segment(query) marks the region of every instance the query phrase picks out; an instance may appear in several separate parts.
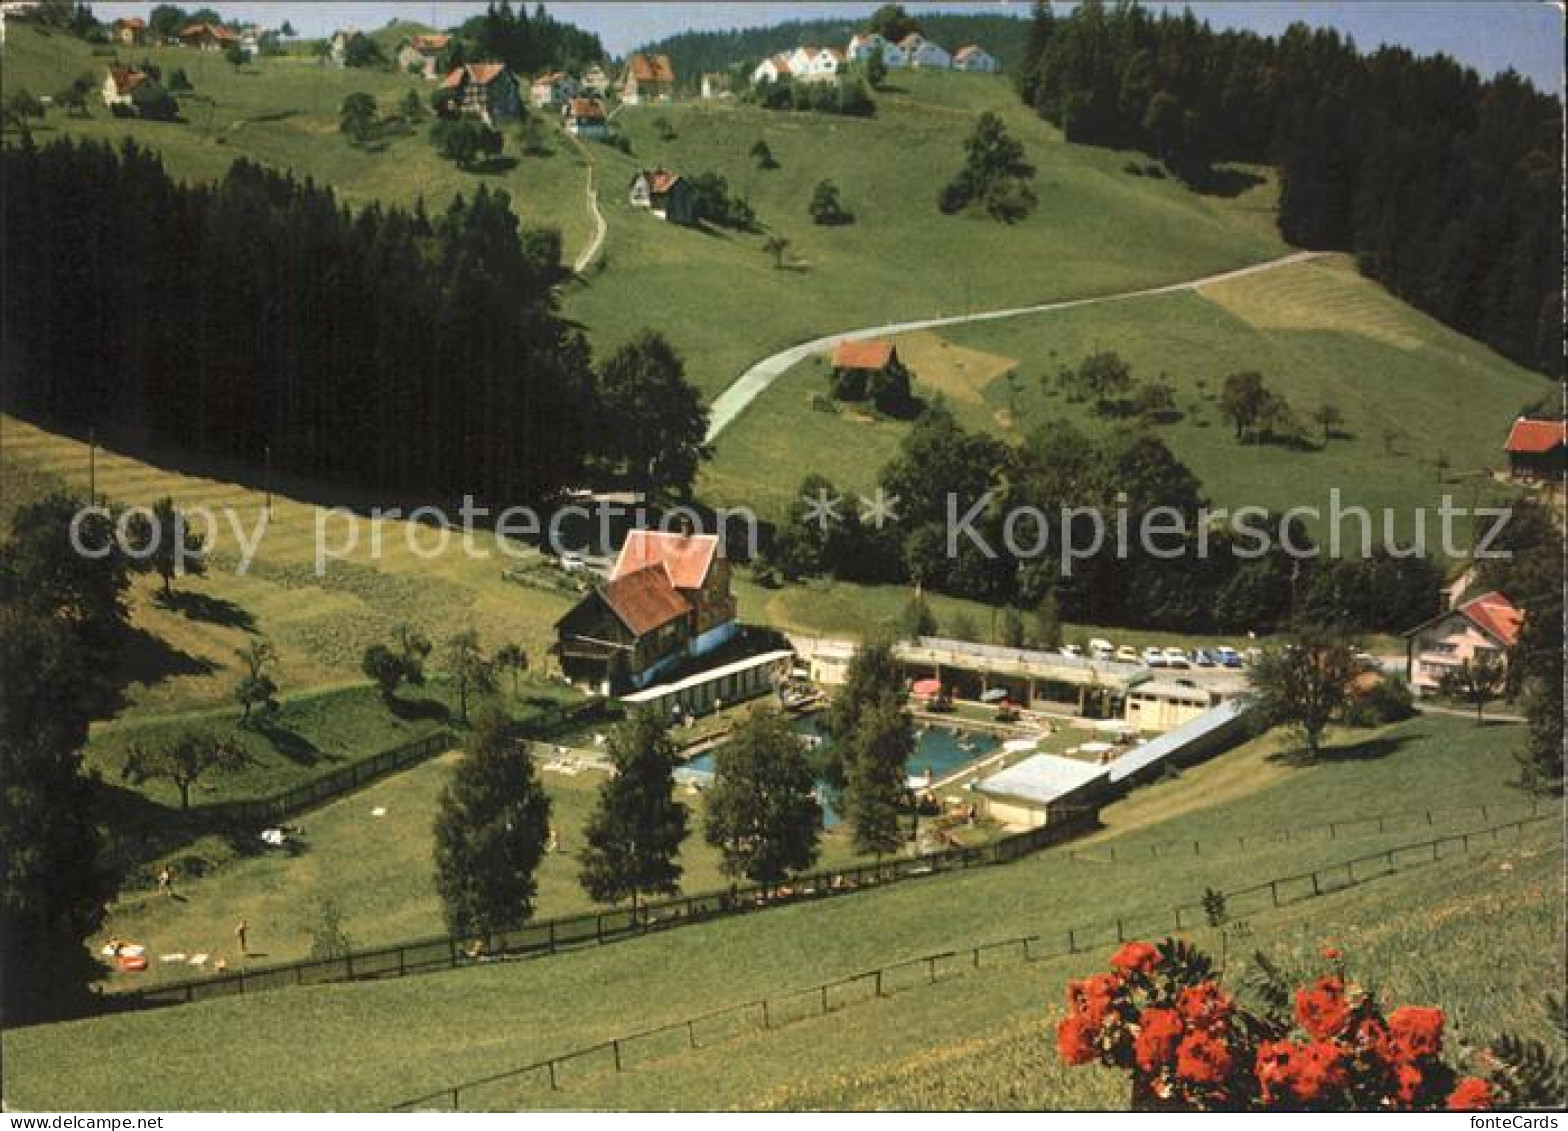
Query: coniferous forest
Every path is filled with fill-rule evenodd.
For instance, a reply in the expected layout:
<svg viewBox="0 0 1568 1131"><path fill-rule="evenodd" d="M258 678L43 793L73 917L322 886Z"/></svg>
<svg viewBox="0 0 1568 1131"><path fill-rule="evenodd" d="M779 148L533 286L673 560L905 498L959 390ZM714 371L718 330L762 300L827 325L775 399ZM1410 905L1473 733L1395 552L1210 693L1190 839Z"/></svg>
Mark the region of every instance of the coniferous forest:
<svg viewBox="0 0 1568 1131"><path fill-rule="evenodd" d="M1279 227L1284 238L1303 247L1351 251L1363 271L1415 306L1521 363L1556 375L1561 363L1561 105L1510 70L1487 81L1446 56L1418 57L1406 49L1386 46L1365 55L1337 31L1294 25L1277 39L1236 31L1215 32L1188 12L1178 15L1088 0L1064 18L1038 3L1018 82L1021 97L1075 142L1140 149L1163 160L1172 171L1202 188L1218 162L1270 163L1281 169Z"/></svg>
<svg viewBox="0 0 1568 1131"><path fill-rule="evenodd" d="M216 186L176 184L154 154L127 141L123 148L60 141L0 149L4 226L4 380L7 408L83 430L131 431L196 453L258 461L269 451L274 469L371 488L474 492L508 500L538 498L571 481L595 451L589 420L595 401L589 352L580 335L557 315L551 288L560 275L558 233L519 227L506 194L482 188L439 213L375 205L350 213L327 188L239 160Z"/></svg>

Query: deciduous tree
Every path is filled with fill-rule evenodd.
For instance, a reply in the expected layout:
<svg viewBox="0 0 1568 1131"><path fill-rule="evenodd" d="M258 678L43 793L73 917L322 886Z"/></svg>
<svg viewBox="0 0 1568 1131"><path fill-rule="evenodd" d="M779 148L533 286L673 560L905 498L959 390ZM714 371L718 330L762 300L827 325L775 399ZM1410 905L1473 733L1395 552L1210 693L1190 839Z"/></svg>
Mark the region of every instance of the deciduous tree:
<svg viewBox="0 0 1568 1131"><path fill-rule="evenodd" d="M716 752L714 782L706 792L705 840L721 852L725 873L771 887L812 866L816 862L822 814L805 745L790 727L786 717L776 712L758 710L748 715Z"/></svg>
<svg viewBox="0 0 1568 1131"><path fill-rule="evenodd" d="M597 805L585 827L579 882L593 900L616 903L629 897L635 914L641 895L675 893L683 870L677 858L688 831L688 811L674 796L674 772L679 760L663 720L652 711L639 711L611 730L606 750L614 766L614 774L600 787Z"/></svg>

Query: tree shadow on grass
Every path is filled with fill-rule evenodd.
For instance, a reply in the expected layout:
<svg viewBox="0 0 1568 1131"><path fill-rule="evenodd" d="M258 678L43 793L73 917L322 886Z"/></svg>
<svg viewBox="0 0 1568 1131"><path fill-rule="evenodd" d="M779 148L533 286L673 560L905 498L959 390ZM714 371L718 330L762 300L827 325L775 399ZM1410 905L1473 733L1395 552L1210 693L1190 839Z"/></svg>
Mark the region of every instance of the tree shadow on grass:
<svg viewBox="0 0 1568 1131"><path fill-rule="evenodd" d="M1376 736L1346 745L1335 745L1322 748L1316 759L1309 758L1305 748L1300 746L1267 755L1266 760L1280 764L1300 767L1347 762L1365 762L1385 758L1410 743L1424 740L1430 736L1423 732Z"/></svg>
<svg viewBox="0 0 1568 1131"><path fill-rule="evenodd" d="M236 628L249 633L255 633L255 619L249 611L229 600L207 594L188 591L174 591L167 594L160 593L154 600L160 607L178 612L188 619L223 627Z"/></svg>
<svg viewBox="0 0 1568 1131"><path fill-rule="evenodd" d="M249 728L264 739L282 756L295 764L308 766L315 765L324 760L341 760L340 756L326 754L311 741L268 718L253 718Z"/></svg>
<svg viewBox="0 0 1568 1131"><path fill-rule="evenodd" d="M398 718L407 721L432 719L446 721L451 721L451 710L442 702L429 698L405 699L395 697L386 701L389 710Z"/></svg>
<svg viewBox="0 0 1568 1131"><path fill-rule="evenodd" d="M133 683L152 686L177 677L210 675L218 666L208 660L178 649L144 629L132 628L126 633L115 664L106 681L106 707L116 710L124 706L124 691Z"/></svg>
<svg viewBox="0 0 1568 1131"><path fill-rule="evenodd" d="M1192 190L1201 194L1226 198L1233 198L1263 183L1262 177L1247 170L1224 166L1215 166L1193 173L1185 182Z"/></svg>
<svg viewBox="0 0 1568 1131"><path fill-rule="evenodd" d="M486 176L499 174L511 171L518 166L518 157L507 155L490 158L472 163L466 171L473 174Z"/></svg>

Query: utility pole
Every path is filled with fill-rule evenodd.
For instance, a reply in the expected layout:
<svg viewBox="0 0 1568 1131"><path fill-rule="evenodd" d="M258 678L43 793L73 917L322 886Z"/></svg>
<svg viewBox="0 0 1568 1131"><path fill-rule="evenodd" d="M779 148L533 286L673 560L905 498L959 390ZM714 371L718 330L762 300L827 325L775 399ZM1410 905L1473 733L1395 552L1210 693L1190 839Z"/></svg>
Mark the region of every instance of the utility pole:
<svg viewBox="0 0 1568 1131"><path fill-rule="evenodd" d="M97 500L96 485L96 438L95 429L89 429L89 504L96 504Z"/></svg>

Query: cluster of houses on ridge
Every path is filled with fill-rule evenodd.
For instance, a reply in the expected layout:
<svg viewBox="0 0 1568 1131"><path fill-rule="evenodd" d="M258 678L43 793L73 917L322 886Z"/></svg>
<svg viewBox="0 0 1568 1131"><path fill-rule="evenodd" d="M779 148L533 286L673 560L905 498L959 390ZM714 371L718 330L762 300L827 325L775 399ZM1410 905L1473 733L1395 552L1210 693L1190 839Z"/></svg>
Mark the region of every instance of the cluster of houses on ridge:
<svg viewBox="0 0 1568 1131"><path fill-rule="evenodd" d="M915 31L894 42L875 32L853 36L845 50L813 44L803 45L788 53L777 54L759 64L752 73L753 84L790 80L800 82L833 82L847 66L866 63L879 53L888 69L956 70L992 74L999 70L998 61L978 45L969 44L952 53Z"/></svg>

